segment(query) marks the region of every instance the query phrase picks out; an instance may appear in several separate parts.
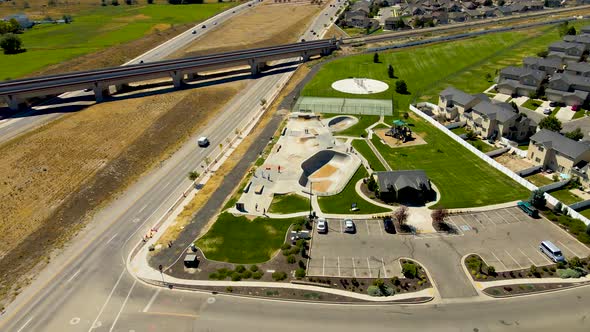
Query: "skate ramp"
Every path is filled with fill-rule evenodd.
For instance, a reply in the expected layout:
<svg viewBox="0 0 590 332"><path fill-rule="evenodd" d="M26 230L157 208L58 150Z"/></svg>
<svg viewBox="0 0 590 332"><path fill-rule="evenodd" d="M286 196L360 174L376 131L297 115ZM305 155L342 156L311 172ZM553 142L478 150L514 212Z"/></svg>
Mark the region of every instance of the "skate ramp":
<svg viewBox="0 0 590 332"><path fill-rule="evenodd" d="M301 165L302 173L299 180L299 184L303 187L309 189L310 181L313 182L312 192L321 196L334 195L341 191L346 185L360 164L360 160L356 157L345 153L333 150L321 150L316 153L304 161Z"/></svg>
<svg viewBox="0 0 590 332"><path fill-rule="evenodd" d="M338 116L333 118L328 121L328 127L333 131L338 132L336 131L341 131L351 127L357 123L358 123L358 119L356 117L348 116Z"/></svg>

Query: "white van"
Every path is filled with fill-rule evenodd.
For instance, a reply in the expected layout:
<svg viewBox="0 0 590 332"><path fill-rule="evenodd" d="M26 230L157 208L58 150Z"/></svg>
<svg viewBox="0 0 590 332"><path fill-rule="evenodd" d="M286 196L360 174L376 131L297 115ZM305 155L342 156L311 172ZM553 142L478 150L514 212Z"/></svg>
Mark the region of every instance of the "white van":
<svg viewBox="0 0 590 332"><path fill-rule="evenodd" d="M561 250L551 242L549 241L542 241L539 247L540 251L544 253L553 261L557 263L558 262L565 262L565 259L562 254Z"/></svg>
<svg viewBox="0 0 590 332"><path fill-rule="evenodd" d="M207 137L200 137L198 140L198 146L201 147L207 147L210 143Z"/></svg>

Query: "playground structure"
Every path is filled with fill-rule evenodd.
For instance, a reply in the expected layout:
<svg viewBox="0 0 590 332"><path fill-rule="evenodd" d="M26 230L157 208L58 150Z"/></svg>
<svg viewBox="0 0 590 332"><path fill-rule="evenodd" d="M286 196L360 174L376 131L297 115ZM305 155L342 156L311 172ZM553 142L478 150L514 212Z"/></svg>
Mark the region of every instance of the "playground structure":
<svg viewBox="0 0 590 332"><path fill-rule="evenodd" d="M407 123L402 120L395 120L394 122L393 120L393 125L384 135L389 136L397 139L405 143L409 141L413 140L412 133L412 131L409 127Z"/></svg>

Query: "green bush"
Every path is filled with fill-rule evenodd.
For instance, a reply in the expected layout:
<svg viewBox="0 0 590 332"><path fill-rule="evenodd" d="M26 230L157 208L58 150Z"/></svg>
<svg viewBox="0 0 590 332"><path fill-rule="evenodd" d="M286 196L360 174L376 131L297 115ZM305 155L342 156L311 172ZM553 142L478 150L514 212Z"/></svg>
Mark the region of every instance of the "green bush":
<svg viewBox="0 0 590 332"><path fill-rule="evenodd" d="M246 269L244 265L237 265L235 268L235 272L240 273L244 273L242 272L246 271Z"/></svg>
<svg viewBox="0 0 590 332"><path fill-rule="evenodd" d="M209 279L219 280L220 278L219 279L219 274L215 272L209 274Z"/></svg>
<svg viewBox="0 0 590 332"><path fill-rule="evenodd" d="M257 271L252 274L252 278L258 280L262 278L263 274L263 272L261 271Z"/></svg>
<svg viewBox="0 0 590 332"><path fill-rule="evenodd" d="M367 294L371 296L377 297L386 296L391 296L395 294L395 290L392 288L388 286L384 285L380 286L372 285L367 288Z"/></svg>
<svg viewBox="0 0 590 332"><path fill-rule="evenodd" d="M379 287L375 286L370 286L367 288L367 292L369 296L377 297L381 297L382 295L381 291L380 291Z"/></svg>
<svg viewBox="0 0 590 332"><path fill-rule="evenodd" d="M288 262L286 263L293 264L296 262L296 259L294 255L289 255L286 260Z"/></svg>
<svg viewBox="0 0 590 332"><path fill-rule="evenodd" d="M245 271L241 273L243 279L248 279L252 277L252 272L248 270L245 270Z"/></svg>
<svg viewBox="0 0 590 332"><path fill-rule="evenodd" d="M471 271L481 272L483 264L482 260L478 257L476 256L472 256L466 259L466 263L468 267Z"/></svg>
<svg viewBox="0 0 590 332"><path fill-rule="evenodd" d="M417 267L414 263L410 262L409 262L402 264L402 272L405 277L408 278L414 279L418 275L418 271Z"/></svg>
<svg viewBox="0 0 590 332"><path fill-rule="evenodd" d="M285 243L281 246L281 250L289 250L291 248L291 244L287 243Z"/></svg>
<svg viewBox="0 0 590 332"><path fill-rule="evenodd" d="M295 276L297 279L301 279L305 277L306 276L306 272L304 268L298 268L295 272Z"/></svg>
<svg viewBox="0 0 590 332"><path fill-rule="evenodd" d="M395 277L391 278L391 281L393 285L398 286L402 283L400 282L399 278L397 276L393 276Z"/></svg>
<svg viewBox="0 0 590 332"><path fill-rule="evenodd" d="M496 275L496 271L494 266L489 265L488 267L487 265L487 275L491 276L495 276Z"/></svg>
<svg viewBox="0 0 590 332"><path fill-rule="evenodd" d="M305 268L306 266L305 262L301 260L299 260L298 264L300 268Z"/></svg>
<svg viewBox="0 0 590 332"><path fill-rule="evenodd" d="M580 267L582 267L582 261L577 257L573 257L568 261L568 265L573 268Z"/></svg>
<svg viewBox="0 0 590 332"><path fill-rule="evenodd" d="M251 265L249 269L251 272L255 272L259 270L258 266L256 265Z"/></svg>
<svg viewBox="0 0 590 332"><path fill-rule="evenodd" d="M237 272L233 272L231 275L231 280L234 281L240 281L242 279L242 275L241 274Z"/></svg>
<svg viewBox="0 0 590 332"><path fill-rule="evenodd" d="M217 270L217 272L219 276L219 280L223 280L227 278L232 272L232 271L226 268L221 268Z"/></svg>
<svg viewBox="0 0 590 332"><path fill-rule="evenodd" d="M231 293L232 291L233 293L233 287L229 286L227 286L226 289L226 291Z"/></svg>
<svg viewBox="0 0 590 332"><path fill-rule="evenodd" d="M586 271L580 268L568 268L566 269L558 269L557 272L560 278L579 278L586 275L587 273Z"/></svg>
<svg viewBox="0 0 590 332"><path fill-rule="evenodd" d="M279 271L277 271L272 274L272 276L273 280L277 281L281 281L287 279L287 274L285 272Z"/></svg>

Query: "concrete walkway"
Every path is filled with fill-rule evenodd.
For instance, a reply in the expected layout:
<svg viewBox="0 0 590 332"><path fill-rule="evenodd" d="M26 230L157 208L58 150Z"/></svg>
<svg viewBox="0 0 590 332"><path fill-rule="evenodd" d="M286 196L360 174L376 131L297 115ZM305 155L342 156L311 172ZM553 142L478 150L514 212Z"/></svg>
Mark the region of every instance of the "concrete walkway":
<svg viewBox="0 0 590 332"><path fill-rule="evenodd" d="M471 212L476 212L487 211L505 208L514 207L515 207L520 200L516 200L516 201L509 202L492 205L483 206L479 207L466 208L448 209L448 212L454 213Z"/></svg>

